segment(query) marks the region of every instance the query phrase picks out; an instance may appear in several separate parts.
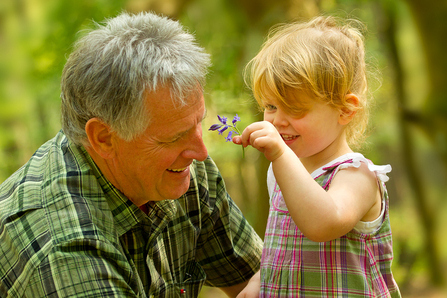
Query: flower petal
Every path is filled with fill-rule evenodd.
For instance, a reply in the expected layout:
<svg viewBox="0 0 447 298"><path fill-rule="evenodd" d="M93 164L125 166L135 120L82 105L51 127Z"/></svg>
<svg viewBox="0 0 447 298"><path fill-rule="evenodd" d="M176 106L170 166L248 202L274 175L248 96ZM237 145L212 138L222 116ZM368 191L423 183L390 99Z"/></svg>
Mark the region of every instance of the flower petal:
<svg viewBox="0 0 447 298"><path fill-rule="evenodd" d="M228 127L226 124L225 126L218 130L220 136L221 135L222 135L224 131L228 129Z"/></svg>
<svg viewBox="0 0 447 298"><path fill-rule="evenodd" d="M229 131L228 136L224 139L226 139L226 142L231 141L232 141L232 137L233 131Z"/></svg>
<svg viewBox="0 0 447 298"><path fill-rule="evenodd" d="M218 118L221 123L225 125L227 124L227 117L218 115Z"/></svg>
<svg viewBox="0 0 447 298"><path fill-rule="evenodd" d="M236 114L233 119L232 122L235 127L237 125L235 124L239 121L241 121L240 116L239 118L238 114Z"/></svg>
<svg viewBox="0 0 447 298"><path fill-rule="evenodd" d="M222 125L218 124L213 124L209 129L210 131L214 131L219 129Z"/></svg>

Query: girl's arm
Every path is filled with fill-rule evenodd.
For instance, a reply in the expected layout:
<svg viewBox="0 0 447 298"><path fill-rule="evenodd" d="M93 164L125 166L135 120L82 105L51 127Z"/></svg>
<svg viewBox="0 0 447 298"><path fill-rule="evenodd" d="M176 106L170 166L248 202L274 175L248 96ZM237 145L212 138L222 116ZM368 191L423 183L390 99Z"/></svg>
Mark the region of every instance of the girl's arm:
<svg viewBox="0 0 447 298"><path fill-rule="evenodd" d="M361 219L373 220L380 214L380 196L375 175L367 169L367 165L363 165L358 168L348 168L337 173L332 182L330 188L327 192L313 179L294 152L285 144L276 129L271 123L264 121L251 124L247 127L239 138L235 138L234 142L245 146L250 145L264 153L267 159L271 161L276 180L283 194L289 213L297 226L307 238L317 242L330 241L348 233ZM372 213L374 218L369 218Z"/></svg>
<svg viewBox="0 0 447 298"><path fill-rule="evenodd" d="M260 279L260 271L258 271L249 281L247 285L239 294L236 298L258 298L260 293L260 288L261 284Z"/></svg>

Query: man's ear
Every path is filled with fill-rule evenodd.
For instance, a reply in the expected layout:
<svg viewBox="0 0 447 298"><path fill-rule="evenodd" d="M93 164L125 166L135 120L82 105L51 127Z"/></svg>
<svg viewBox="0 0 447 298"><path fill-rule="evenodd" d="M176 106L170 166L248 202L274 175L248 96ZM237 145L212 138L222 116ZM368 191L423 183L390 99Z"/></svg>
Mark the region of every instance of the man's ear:
<svg viewBox="0 0 447 298"><path fill-rule="evenodd" d="M113 133L110 127L99 118L92 118L87 121L85 126L85 130L88 138L90 147L100 156L104 159L108 159L114 156L114 148L112 139L114 138Z"/></svg>
<svg viewBox="0 0 447 298"><path fill-rule="evenodd" d="M359 100L357 96L354 94L350 93L346 95L345 96L345 101L349 104L348 107L346 107L342 108L340 113L339 120L339 124L344 125L346 125L352 120L356 113L357 109L359 106Z"/></svg>

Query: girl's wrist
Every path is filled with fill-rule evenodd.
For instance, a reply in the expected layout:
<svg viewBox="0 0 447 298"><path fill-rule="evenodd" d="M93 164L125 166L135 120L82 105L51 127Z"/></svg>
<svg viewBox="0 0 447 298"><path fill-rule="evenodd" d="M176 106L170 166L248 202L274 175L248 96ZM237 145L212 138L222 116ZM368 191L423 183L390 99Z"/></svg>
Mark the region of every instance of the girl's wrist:
<svg viewBox="0 0 447 298"><path fill-rule="evenodd" d="M290 153L287 151L291 151L294 156L295 154L289 147L285 145L284 147L280 147L278 151L274 156L275 157L270 159L270 160L273 164L273 162L277 162L281 161L282 158L287 158L287 155Z"/></svg>

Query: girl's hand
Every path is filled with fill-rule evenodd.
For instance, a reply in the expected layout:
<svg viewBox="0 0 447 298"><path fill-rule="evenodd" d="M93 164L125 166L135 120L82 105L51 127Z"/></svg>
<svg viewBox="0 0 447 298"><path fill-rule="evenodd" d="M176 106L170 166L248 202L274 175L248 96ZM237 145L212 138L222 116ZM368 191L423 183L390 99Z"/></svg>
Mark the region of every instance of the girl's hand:
<svg viewBox="0 0 447 298"><path fill-rule="evenodd" d="M260 271L258 271L249 281L247 285L239 294L236 298L258 298L260 293Z"/></svg>
<svg viewBox="0 0 447 298"><path fill-rule="evenodd" d="M253 123L246 127L241 136L237 136L233 137L233 143L242 145L246 147L250 145L258 150L264 154L268 160L272 162L281 156L285 151L287 147L282 138L274 126L270 122L264 121Z"/></svg>

